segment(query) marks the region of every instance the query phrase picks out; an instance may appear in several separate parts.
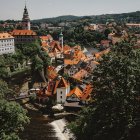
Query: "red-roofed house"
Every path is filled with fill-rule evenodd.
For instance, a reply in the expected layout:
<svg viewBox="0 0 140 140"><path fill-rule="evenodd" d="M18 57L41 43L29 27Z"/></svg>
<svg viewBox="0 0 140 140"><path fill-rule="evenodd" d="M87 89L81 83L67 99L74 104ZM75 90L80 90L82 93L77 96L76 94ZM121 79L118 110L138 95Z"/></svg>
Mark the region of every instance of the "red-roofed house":
<svg viewBox="0 0 140 140"><path fill-rule="evenodd" d="M0 33L0 55L3 54L14 53L15 51L14 37L7 33Z"/></svg>
<svg viewBox="0 0 140 140"><path fill-rule="evenodd" d="M70 86L69 82L67 82L62 76L60 79L52 81L52 80L48 82L48 84L46 88L40 91L37 95L39 100L43 98L49 97L53 97L55 98L56 96L56 102L59 103L65 103L67 95L70 91Z"/></svg>
<svg viewBox="0 0 140 140"><path fill-rule="evenodd" d="M15 44L17 45L18 44L27 43L31 43L35 42L36 38L37 40L37 35L34 31L30 30L13 30L10 34L15 37Z"/></svg>
<svg viewBox="0 0 140 140"><path fill-rule="evenodd" d="M88 72L86 70L82 69L81 70L77 72L77 73L72 76L72 78L77 79L75 80L82 81L84 77L85 79L88 75Z"/></svg>
<svg viewBox="0 0 140 140"><path fill-rule="evenodd" d="M70 91L70 84L62 77L59 82L57 88L56 92L57 90L57 97L56 100L57 98L57 103L65 103L67 95Z"/></svg>
<svg viewBox="0 0 140 140"><path fill-rule="evenodd" d="M90 97L90 95L93 89L91 85L89 84L87 85L86 86L83 90L83 91L78 87L76 87L67 94L67 101L70 102L77 102L84 101L88 101L88 100Z"/></svg>

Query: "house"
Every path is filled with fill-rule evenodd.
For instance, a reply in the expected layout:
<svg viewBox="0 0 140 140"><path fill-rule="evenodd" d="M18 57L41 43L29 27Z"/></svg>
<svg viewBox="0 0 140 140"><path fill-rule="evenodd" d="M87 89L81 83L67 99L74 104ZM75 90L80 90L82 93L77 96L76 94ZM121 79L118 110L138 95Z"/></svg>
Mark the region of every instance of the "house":
<svg viewBox="0 0 140 140"><path fill-rule="evenodd" d="M58 103L65 103L67 95L70 91L70 86L69 82L66 81L63 77L59 77L59 79L51 80L50 80L45 88L41 89L40 88L40 92L38 92L37 97L39 100L44 99L42 98L46 99L50 97L57 100L55 101Z"/></svg>
<svg viewBox="0 0 140 140"><path fill-rule="evenodd" d="M126 31L124 29L122 32L118 34L116 33L112 33L108 34L108 39L111 40L112 44L115 45L115 44L128 39L128 35Z"/></svg>
<svg viewBox="0 0 140 140"><path fill-rule="evenodd" d="M15 51L14 37L13 36L7 33L0 33L0 55L5 54L12 53L16 52Z"/></svg>
<svg viewBox="0 0 140 140"><path fill-rule="evenodd" d="M84 29L85 30L89 30L94 31L98 30L98 25L96 24L90 24L89 26L85 26Z"/></svg>
<svg viewBox="0 0 140 140"><path fill-rule="evenodd" d="M68 65L64 67L64 73L70 75L68 76L72 76L79 71L79 67L78 69L77 65Z"/></svg>
<svg viewBox="0 0 140 140"><path fill-rule="evenodd" d="M68 55L69 55L69 58L67 57L64 58L64 64L67 65L74 65L78 64L82 59L83 62L86 58L86 55L81 51L81 47L79 46L75 46L73 49L73 51L70 51Z"/></svg>
<svg viewBox="0 0 140 140"><path fill-rule="evenodd" d="M49 53L47 54L51 57L56 57L60 58L62 53L62 48L60 47L60 43L58 41L54 41L54 39L52 42L48 43L47 48L45 50ZM43 48L44 48L44 47L43 46Z"/></svg>
<svg viewBox="0 0 140 140"><path fill-rule="evenodd" d="M83 69L82 69L76 73L72 76L72 78L78 81L81 81L85 78L87 78L89 73L85 70Z"/></svg>
<svg viewBox="0 0 140 140"><path fill-rule="evenodd" d="M34 31L30 30L13 30L10 34L15 37L15 45L16 45L24 43L34 43L38 37L37 36L37 35Z"/></svg>
<svg viewBox="0 0 140 140"><path fill-rule="evenodd" d="M59 82L56 90L57 93L56 94L57 97L56 98L57 103L65 103L67 95L70 91L70 84L62 77Z"/></svg>
<svg viewBox="0 0 140 140"><path fill-rule="evenodd" d="M53 41L53 40L52 36L48 34L49 35L43 36L41 36L39 37L41 41L41 43L48 43Z"/></svg>
<svg viewBox="0 0 140 140"><path fill-rule="evenodd" d="M51 66L48 66L47 73L48 71L48 79L55 80L53 79L57 78L58 75L56 70L55 67Z"/></svg>
<svg viewBox="0 0 140 140"><path fill-rule="evenodd" d="M79 87L75 87L74 89L70 91L67 95L67 101L70 102L79 102L81 100L82 96L82 91Z"/></svg>
<svg viewBox="0 0 140 140"><path fill-rule="evenodd" d="M76 87L67 94L67 100L66 98L67 102L83 102L81 103L86 104L90 98L90 95L93 90L93 88L91 84L86 84L88 85L85 85L83 89L81 89L78 87Z"/></svg>

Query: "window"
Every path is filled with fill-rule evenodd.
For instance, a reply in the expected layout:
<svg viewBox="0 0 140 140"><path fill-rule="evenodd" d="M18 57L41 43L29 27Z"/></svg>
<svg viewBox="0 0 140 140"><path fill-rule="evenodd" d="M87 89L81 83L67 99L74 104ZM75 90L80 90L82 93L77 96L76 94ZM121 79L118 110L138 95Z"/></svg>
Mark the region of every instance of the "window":
<svg viewBox="0 0 140 140"><path fill-rule="evenodd" d="M62 94L62 90L60 93Z"/></svg>
<svg viewBox="0 0 140 140"><path fill-rule="evenodd" d="M62 96L59 97L62 99Z"/></svg>

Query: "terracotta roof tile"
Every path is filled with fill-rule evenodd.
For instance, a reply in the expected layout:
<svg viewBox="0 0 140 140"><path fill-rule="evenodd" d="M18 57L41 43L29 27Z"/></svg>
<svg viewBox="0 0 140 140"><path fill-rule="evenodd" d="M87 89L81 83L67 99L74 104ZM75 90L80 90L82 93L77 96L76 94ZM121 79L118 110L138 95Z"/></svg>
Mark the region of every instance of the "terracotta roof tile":
<svg viewBox="0 0 140 140"><path fill-rule="evenodd" d="M9 38L13 39L14 37L11 35L7 33L0 33L0 39L11 39Z"/></svg>
<svg viewBox="0 0 140 140"><path fill-rule="evenodd" d="M19 35L17 36L22 35L35 35L36 36L37 35L34 31L30 30L13 30L11 33L11 35L15 36Z"/></svg>
<svg viewBox="0 0 140 140"><path fill-rule="evenodd" d="M55 71L55 67L49 66L48 69L48 78L53 79L55 79L57 76L57 72Z"/></svg>
<svg viewBox="0 0 140 140"><path fill-rule="evenodd" d="M74 89L70 91L71 92L67 94L67 97L69 97L73 95L74 93L80 100L82 96L82 91L77 87L74 88Z"/></svg>
<svg viewBox="0 0 140 140"><path fill-rule="evenodd" d="M80 71L73 75L73 78L78 80L81 81L88 73L86 70L82 69Z"/></svg>
<svg viewBox="0 0 140 140"><path fill-rule="evenodd" d="M58 85L57 88L61 88L63 87L67 88L65 87L69 86L69 83L62 77L60 80Z"/></svg>
<svg viewBox="0 0 140 140"><path fill-rule="evenodd" d="M84 89L82 98L80 99L84 100L87 100L92 91L93 90L92 85L88 84L90 85L86 85L85 89Z"/></svg>

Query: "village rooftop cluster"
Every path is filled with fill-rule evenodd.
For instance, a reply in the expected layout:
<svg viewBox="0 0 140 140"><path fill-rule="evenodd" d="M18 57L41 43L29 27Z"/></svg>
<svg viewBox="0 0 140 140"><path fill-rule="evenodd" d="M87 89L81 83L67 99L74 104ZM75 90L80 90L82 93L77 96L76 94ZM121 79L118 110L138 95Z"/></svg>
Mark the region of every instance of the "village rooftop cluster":
<svg viewBox="0 0 140 140"><path fill-rule="evenodd" d="M39 39L41 43L41 49L48 54L51 60L51 65L46 68L48 73L48 81L43 80L39 74L35 77L36 81L34 82L33 87L28 91L35 93L39 102L44 102L45 100L52 99L54 102L62 104L68 108L74 107L75 108L80 108L85 105L87 105L90 99L92 90L93 90L92 83L92 73L97 66L100 65L99 60L102 59L102 55L109 53L111 46L116 43L128 38L127 31L123 30L120 35L116 34L115 29L112 33L108 34L108 40L103 40L96 46L102 48L99 52L99 50L90 48L90 49L85 48L81 48L78 44L72 47L64 43L65 38L62 31L64 25L69 26L75 23L69 23L65 24L61 23L59 27L52 27L42 22L41 27L43 29L47 28L51 30L60 29L59 40L54 40L52 35L48 34L44 36L39 36L35 31L40 27L36 26L33 27L34 30L31 30L31 25L29 15L27 9L25 5L22 21L16 25L9 24L5 23L0 25L4 27L10 26L15 27L21 26L23 28L19 30L15 28L13 31L8 32L0 33L0 55L4 54L15 53L15 48L18 44L27 43L32 43ZM107 27L109 28L113 28L112 25L116 23L113 22L106 25L102 24L90 24L89 26L85 26L83 30L89 30L93 31L97 30L101 32ZM130 28L134 26L136 27L140 27L140 24L125 24ZM140 42L140 36L136 35L138 40L136 46L139 46Z"/></svg>

